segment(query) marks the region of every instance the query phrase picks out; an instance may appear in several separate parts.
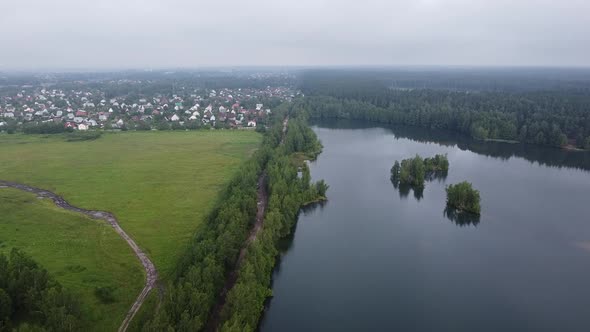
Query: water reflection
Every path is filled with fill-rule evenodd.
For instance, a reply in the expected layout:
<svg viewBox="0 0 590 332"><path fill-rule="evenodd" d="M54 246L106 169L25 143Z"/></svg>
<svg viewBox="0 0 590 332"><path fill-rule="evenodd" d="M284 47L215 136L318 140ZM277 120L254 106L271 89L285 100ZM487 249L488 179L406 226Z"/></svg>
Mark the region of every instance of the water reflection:
<svg viewBox="0 0 590 332"><path fill-rule="evenodd" d="M424 187L417 187L410 184L400 183L398 179L390 178L394 188L399 192L400 198L404 199L408 197L411 189L413 191L413 195L416 200L420 201L423 197ZM425 181L429 182L433 181L444 182L448 175L448 171L436 171L434 172L429 172L425 174Z"/></svg>
<svg viewBox="0 0 590 332"><path fill-rule="evenodd" d="M355 121L339 119L321 119L321 126L325 128L340 129L362 129L373 128L377 126L391 129L396 138L403 138L424 143L433 143L445 146L456 146L462 150L468 150L478 154L506 160L512 157L520 157L532 163L536 163L547 166L560 168L564 167L587 170L590 170L590 152L586 151L569 151L557 148L518 143L514 144L489 141L483 141L475 140L464 135L448 131L423 128L419 127L393 125L388 127L382 124L360 121Z"/></svg>
<svg viewBox="0 0 590 332"><path fill-rule="evenodd" d="M413 195L418 201L423 198L424 187L415 187L409 184L402 184L398 182L394 181L392 181L393 187L397 190L398 190L400 198L404 199L408 197L411 189L413 191Z"/></svg>
<svg viewBox="0 0 590 332"><path fill-rule="evenodd" d="M444 210L444 216L454 223L459 227L472 226L470 225L477 226L480 221L480 216L475 214L469 213L470 212L459 211L451 207L446 206Z"/></svg>

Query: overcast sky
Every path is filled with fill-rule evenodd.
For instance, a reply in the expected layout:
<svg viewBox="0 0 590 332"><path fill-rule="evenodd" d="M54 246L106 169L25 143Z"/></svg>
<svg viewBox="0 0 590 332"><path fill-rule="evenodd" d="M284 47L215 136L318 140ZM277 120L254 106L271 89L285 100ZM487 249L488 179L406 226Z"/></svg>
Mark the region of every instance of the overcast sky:
<svg viewBox="0 0 590 332"><path fill-rule="evenodd" d="M272 65L467 65L590 66L590 0L205 0L0 0L0 70L21 69L69 69L156 68L216 66Z"/></svg>

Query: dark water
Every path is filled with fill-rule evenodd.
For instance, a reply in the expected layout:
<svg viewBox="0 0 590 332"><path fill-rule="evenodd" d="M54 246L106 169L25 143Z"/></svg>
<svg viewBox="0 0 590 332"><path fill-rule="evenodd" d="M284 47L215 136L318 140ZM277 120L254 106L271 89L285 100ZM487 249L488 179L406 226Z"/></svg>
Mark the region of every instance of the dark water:
<svg viewBox="0 0 590 332"><path fill-rule="evenodd" d="M450 135L411 128L375 128L343 122L332 122L313 127L324 144L324 151L311 166L312 177L325 179L330 184L328 204L301 214L295 231L274 274L273 297L261 323L261 331L590 331L590 171L590 160L587 153L567 153L557 149L505 144L475 142ZM394 161L412 156L417 153L425 157L440 153L448 153L450 168L447 179L428 182L421 198L412 191L400 193L389 181L389 170ZM482 214L479 220L451 220L445 216L445 184L468 180L482 193Z"/></svg>

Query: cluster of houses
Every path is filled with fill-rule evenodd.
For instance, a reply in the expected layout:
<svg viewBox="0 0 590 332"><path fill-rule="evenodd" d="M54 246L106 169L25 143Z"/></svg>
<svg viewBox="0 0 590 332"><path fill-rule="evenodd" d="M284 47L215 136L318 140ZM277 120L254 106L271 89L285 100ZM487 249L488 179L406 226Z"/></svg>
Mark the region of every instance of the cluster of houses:
<svg viewBox="0 0 590 332"><path fill-rule="evenodd" d="M164 95L159 94L134 96L126 95L110 98L105 97L106 93L99 88L66 91L61 89L54 89L27 87L12 95L0 95L0 130L10 122L19 125L46 123L60 123L66 128L72 128L78 130L87 130L93 128L131 128L139 126L155 128L160 124L171 126L204 126L234 128L254 128L271 113L271 109L265 106L263 101L272 99L283 101L293 99L298 94L286 87L268 87L264 89L202 89L193 93Z"/></svg>

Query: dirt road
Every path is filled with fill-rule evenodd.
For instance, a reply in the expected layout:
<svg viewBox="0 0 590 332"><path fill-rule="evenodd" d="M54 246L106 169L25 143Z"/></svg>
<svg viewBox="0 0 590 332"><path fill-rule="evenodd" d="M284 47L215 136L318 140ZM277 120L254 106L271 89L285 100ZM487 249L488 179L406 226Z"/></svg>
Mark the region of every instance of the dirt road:
<svg viewBox="0 0 590 332"><path fill-rule="evenodd" d="M64 198L52 192L46 190L8 181L0 180L0 187L9 187L36 194L37 196L50 199L54 202L56 206L60 207L66 210L77 212L88 216L94 219L98 219L103 220L110 224L115 230L128 244L134 252L142 264L146 272L147 277L144 287L128 312L118 331L123 332L127 329L129 324L142 305L150 291L154 288L158 277L156 269L154 265L144 252L140 249L134 241L120 226L117 219L112 213L102 211L88 210L70 205Z"/></svg>

